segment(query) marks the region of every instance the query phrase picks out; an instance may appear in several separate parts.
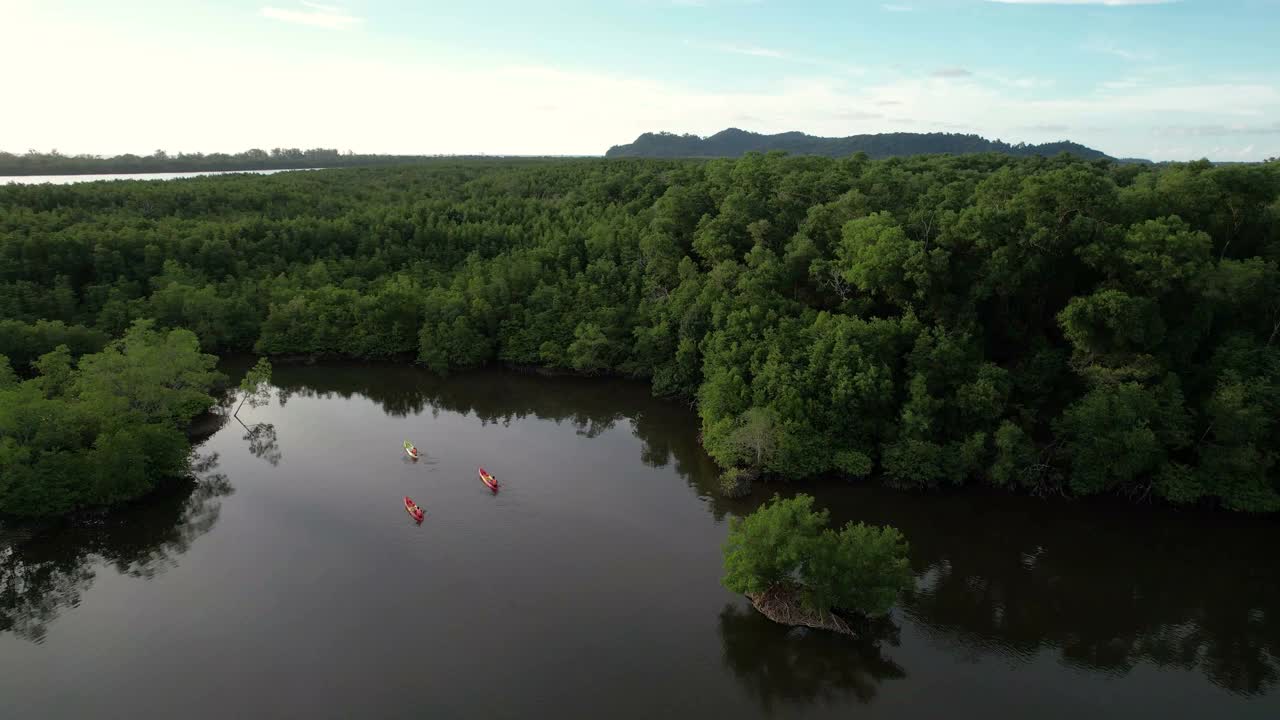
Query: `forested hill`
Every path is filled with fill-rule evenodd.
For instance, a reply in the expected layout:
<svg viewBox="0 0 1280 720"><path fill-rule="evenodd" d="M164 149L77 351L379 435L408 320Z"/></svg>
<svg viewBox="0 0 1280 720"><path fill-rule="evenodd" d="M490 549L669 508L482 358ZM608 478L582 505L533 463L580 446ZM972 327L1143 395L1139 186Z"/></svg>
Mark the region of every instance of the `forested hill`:
<svg viewBox="0 0 1280 720"><path fill-rule="evenodd" d="M389 165L426 161L430 156L358 154L323 148L303 149L293 148L275 148L271 150L252 149L239 153L182 153L171 155L161 150L145 156L130 154L107 157L92 155L68 155L57 152L43 153L31 151L21 155L0 151L0 176L56 175L127 173L192 172L319 168Z"/></svg>
<svg viewBox="0 0 1280 720"><path fill-rule="evenodd" d="M872 158L929 154L968 154L992 152L1015 156L1053 156L1064 152L1086 160L1109 158L1104 153L1070 141L1064 141L1034 145L1022 144L1012 145L998 140L992 141L977 135L952 133L890 133L859 135L837 138L818 137L796 132L767 135L731 128L704 138L692 134L678 135L671 133L644 133L631 144L614 146L607 151L606 157L691 158L739 157L748 152L785 151L792 154L841 157L863 152Z"/></svg>

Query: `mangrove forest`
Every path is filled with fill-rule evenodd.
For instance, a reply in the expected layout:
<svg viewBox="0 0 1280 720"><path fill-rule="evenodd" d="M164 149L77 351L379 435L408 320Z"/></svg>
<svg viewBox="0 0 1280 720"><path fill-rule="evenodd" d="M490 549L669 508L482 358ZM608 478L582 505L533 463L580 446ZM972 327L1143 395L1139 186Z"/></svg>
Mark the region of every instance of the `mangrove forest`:
<svg viewBox="0 0 1280 720"><path fill-rule="evenodd" d="M1037 495L1100 495L1255 512L1280 511L1280 164L1128 164L1074 157L920 156L879 160L750 153L737 160L438 160L409 165L253 176L0 187L0 299L1 419L42 403L86 422L73 436L48 440L49 427L21 425L40 449L9 420L0 429L5 511L39 494L24 486L57 481L66 453L95 452L106 458L147 457L146 465L173 471L179 439L148 427L186 422L209 381L205 354L244 352L289 357L400 358L442 373L493 363L645 378L656 393L696 403L703 445L720 466L754 476L874 478L906 490L979 483ZM145 359L130 376L182 393L180 401L101 388L107 367L126 364L135 353L181 356L187 379L148 373ZM93 474L33 505L39 509L117 498L142 481ZM118 406L136 414L128 428L84 418L119 417Z"/></svg>

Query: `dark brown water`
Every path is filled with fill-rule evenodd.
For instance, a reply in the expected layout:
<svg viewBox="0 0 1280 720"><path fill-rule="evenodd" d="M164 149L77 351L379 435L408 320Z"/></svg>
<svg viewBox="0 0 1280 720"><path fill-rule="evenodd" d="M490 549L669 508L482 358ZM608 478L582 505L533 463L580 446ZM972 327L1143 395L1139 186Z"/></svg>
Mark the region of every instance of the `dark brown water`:
<svg viewBox="0 0 1280 720"><path fill-rule="evenodd" d="M843 483L805 486L836 518L895 523L910 538L918 587L873 638L859 642L774 626L717 584L727 516L751 510L773 487L733 504L712 495L714 468L696 445L696 419L685 406L651 399L643 384L480 372L440 380L410 368L340 367L276 368L285 402L242 412L252 431L232 420L202 444L199 478L94 524L0 534L0 718L300 717L509 718L795 717L1280 718L1280 525L1237 517L1057 502L988 494L914 495ZM426 521L416 526L401 507L407 493L427 509ZM495 497L475 477L481 463L505 484ZM407 438L427 454L415 464L400 449Z"/></svg>

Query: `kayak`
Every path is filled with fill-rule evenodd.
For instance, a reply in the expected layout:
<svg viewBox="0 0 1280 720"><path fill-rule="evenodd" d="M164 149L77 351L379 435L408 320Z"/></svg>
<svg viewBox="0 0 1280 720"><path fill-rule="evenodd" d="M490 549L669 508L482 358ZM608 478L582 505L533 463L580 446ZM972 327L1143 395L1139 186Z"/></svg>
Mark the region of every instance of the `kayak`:
<svg viewBox="0 0 1280 720"><path fill-rule="evenodd" d="M495 493L498 491L499 487L496 477L485 471L483 467L480 467L478 471L480 479Z"/></svg>
<svg viewBox="0 0 1280 720"><path fill-rule="evenodd" d="M411 458L415 460L419 458L419 452L416 448L411 442L406 440L404 443L404 449L407 455Z"/></svg>
<svg viewBox="0 0 1280 720"><path fill-rule="evenodd" d="M422 522L424 517L424 512L421 507L416 504L410 497L406 496L404 498L404 502L406 510L418 523Z"/></svg>

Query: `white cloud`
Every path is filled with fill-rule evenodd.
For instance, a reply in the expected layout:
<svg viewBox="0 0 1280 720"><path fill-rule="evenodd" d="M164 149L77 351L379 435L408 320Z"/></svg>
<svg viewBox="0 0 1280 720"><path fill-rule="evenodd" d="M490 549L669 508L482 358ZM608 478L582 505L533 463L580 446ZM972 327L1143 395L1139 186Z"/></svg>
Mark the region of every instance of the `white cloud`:
<svg viewBox="0 0 1280 720"><path fill-rule="evenodd" d="M784 59L788 57L786 53L773 49L754 46L748 46L728 44L717 44L715 45L705 46L711 49L729 53L745 55L755 57L760 57L780 59Z"/></svg>
<svg viewBox="0 0 1280 720"><path fill-rule="evenodd" d="M678 7L693 8L709 8L719 6L731 6L754 5L760 4L764 0L666 0L666 4Z"/></svg>
<svg viewBox="0 0 1280 720"><path fill-rule="evenodd" d="M1148 5L1171 4L1180 0L986 0L990 2L1008 4L1030 4L1053 5L1088 5L1121 6Z"/></svg>
<svg viewBox="0 0 1280 720"><path fill-rule="evenodd" d="M332 29L347 29L355 26L362 22L362 18L356 17L336 7L304 1L300 3L308 10L287 9L270 6L265 6L260 9L260 15L267 18L295 24Z"/></svg>
<svg viewBox="0 0 1280 720"><path fill-rule="evenodd" d="M959 67L948 67L939 69L932 72L931 76L937 78L958 78L971 77L974 73L967 69Z"/></svg>
<svg viewBox="0 0 1280 720"><path fill-rule="evenodd" d="M1167 126L1154 128L1154 134L1159 136L1178 137L1214 137L1244 135L1280 135L1280 120L1269 125L1227 124L1212 124L1188 126Z"/></svg>
<svg viewBox="0 0 1280 720"><path fill-rule="evenodd" d="M1054 79L1028 76L1007 76L999 73L981 72L976 74L980 79L993 81L1004 86L1022 89L1047 88L1055 84Z"/></svg>
<svg viewBox="0 0 1280 720"><path fill-rule="evenodd" d="M1109 40L1098 40L1085 44L1084 50L1111 55L1132 62L1147 62L1155 59L1155 53L1122 47Z"/></svg>
<svg viewBox="0 0 1280 720"><path fill-rule="evenodd" d="M747 56L782 60L796 64L817 67L847 75L859 76L865 74L865 68L840 62L819 58L793 54L787 51L750 45L744 45L728 43L705 44L686 41L686 45L697 48Z"/></svg>
<svg viewBox="0 0 1280 720"><path fill-rule="evenodd" d="M1027 103L1030 108L1047 112L1066 112L1092 116L1099 116L1129 113L1164 113L1182 115L1195 113L1212 116L1260 117L1280 111L1280 91L1270 85L1221 83L1217 84L1187 85L1148 88L1121 94L1102 93L1083 97L1031 101Z"/></svg>

